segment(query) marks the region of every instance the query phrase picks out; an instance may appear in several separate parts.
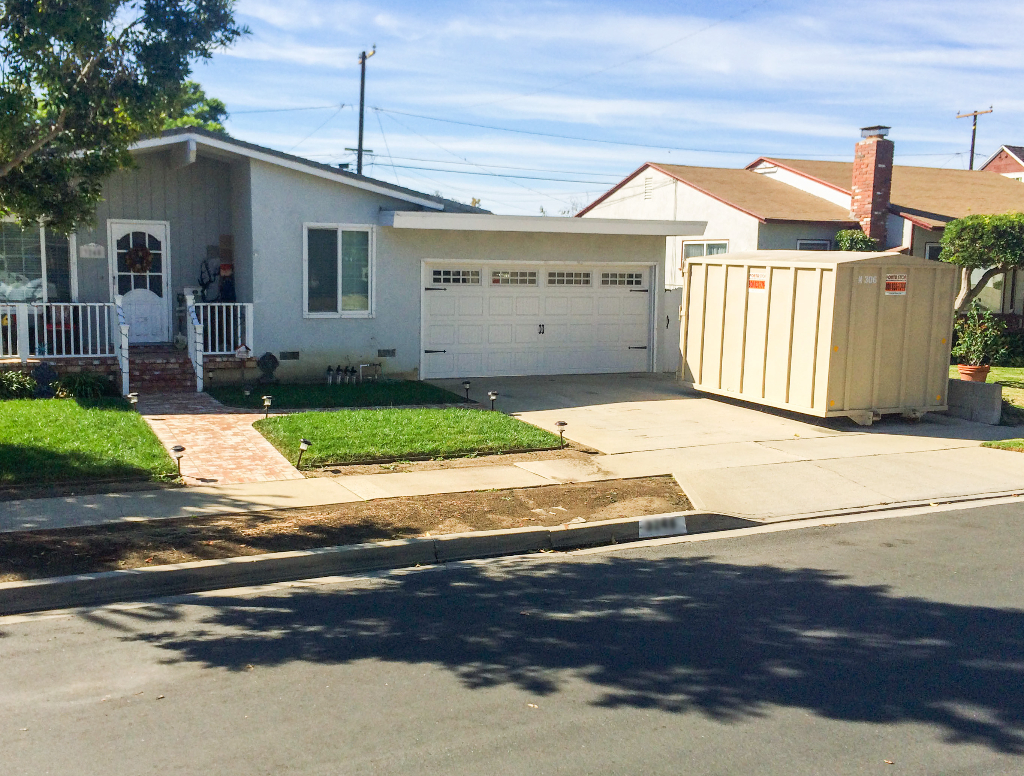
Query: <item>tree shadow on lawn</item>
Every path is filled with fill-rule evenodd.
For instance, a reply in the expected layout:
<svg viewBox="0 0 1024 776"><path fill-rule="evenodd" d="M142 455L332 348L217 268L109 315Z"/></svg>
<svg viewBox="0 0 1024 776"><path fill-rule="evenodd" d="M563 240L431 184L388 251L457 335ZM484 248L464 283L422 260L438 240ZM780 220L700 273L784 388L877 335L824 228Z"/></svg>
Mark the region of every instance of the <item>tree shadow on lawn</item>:
<svg viewBox="0 0 1024 776"><path fill-rule="evenodd" d="M80 451L56 451L51 448L28 444L14 444L0 442L0 487L30 486L46 484L60 484L98 480L134 480L141 479L152 480L163 479L148 469L122 461L114 460Z"/></svg>
<svg viewBox="0 0 1024 776"><path fill-rule="evenodd" d="M188 608L200 619L185 621L181 602L120 613L92 612L90 618L121 630L127 640L147 642L175 655L171 660L241 671L248 664L267 667L299 661L336 665L368 659L445 666L470 689L509 684L540 695L556 694L568 680L584 680L600 691L596 705L697 713L732 724L767 714L775 707L801 708L830 719L881 724L922 723L939 728L949 742L982 744L1001 752L1024 754L1024 612L892 596L885 587L848 584L841 575L816 570L734 565L705 558L612 559L599 563L557 562L514 568L472 566L389 578L387 582L357 589L308 590L189 600Z"/></svg>

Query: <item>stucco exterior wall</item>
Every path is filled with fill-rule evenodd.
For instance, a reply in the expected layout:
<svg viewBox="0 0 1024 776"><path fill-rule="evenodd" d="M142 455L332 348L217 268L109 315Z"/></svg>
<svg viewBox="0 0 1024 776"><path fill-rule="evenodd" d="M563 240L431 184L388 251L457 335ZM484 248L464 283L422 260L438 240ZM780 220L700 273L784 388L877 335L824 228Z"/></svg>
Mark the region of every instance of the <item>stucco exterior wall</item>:
<svg viewBox="0 0 1024 776"><path fill-rule="evenodd" d="M772 223L760 224L759 228L757 250L797 250L799 240L828 240L834 250L835 233L841 229L837 226L828 226L817 223L789 223Z"/></svg>
<svg viewBox="0 0 1024 776"><path fill-rule="evenodd" d="M116 173L104 185L103 200L97 208L95 226L78 231L78 244L95 243L108 248L107 223L110 219L166 221L170 223L169 235L171 258L171 298L185 286L194 286L208 245L217 245L220 234L232 234L231 195L231 170L227 163L201 156L192 164L175 169L169 169L167 153L154 153L136 157L137 168ZM108 260L104 259L78 259L79 301L108 302L111 294Z"/></svg>
<svg viewBox="0 0 1024 776"><path fill-rule="evenodd" d="M251 302L253 298L253 267L252 263L253 245L252 194L250 160L244 159L231 165L231 219L234 242L234 257L236 294L238 302Z"/></svg>

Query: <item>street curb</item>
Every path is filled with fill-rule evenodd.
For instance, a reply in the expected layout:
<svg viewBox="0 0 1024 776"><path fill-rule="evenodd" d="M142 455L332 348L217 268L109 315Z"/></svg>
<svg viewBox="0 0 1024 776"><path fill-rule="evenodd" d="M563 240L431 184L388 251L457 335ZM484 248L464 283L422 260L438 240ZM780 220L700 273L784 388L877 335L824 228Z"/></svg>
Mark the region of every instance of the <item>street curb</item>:
<svg viewBox="0 0 1024 776"><path fill-rule="evenodd" d="M729 530L758 524L752 521L724 515L689 511L549 527L534 527L455 534L211 560L136 569L0 583L0 616L38 611L98 605L149 598L379 570L437 564L472 559L639 541L642 529L665 531L662 536Z"/></svg>

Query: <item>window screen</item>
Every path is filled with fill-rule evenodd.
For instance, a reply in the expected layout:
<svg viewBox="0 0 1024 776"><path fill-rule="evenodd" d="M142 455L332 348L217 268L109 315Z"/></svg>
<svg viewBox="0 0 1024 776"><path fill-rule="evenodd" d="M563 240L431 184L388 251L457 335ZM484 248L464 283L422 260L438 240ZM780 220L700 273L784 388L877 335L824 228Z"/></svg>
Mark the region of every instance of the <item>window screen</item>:
<svg viewBox="0 0 1024 776"><path fill-rule="evenodd" d="M338 296L338 257L337 252L338 230L334 229L310 228L307 232L307 310L311 313L339 313Z"/></svg>
<svg viewBox="0 0 1024 776"><path fill-rule="evenodd" d="M929 260L938 261L942 250L941 244L937 243L928 243L925 247L925 258Z"/></svg>

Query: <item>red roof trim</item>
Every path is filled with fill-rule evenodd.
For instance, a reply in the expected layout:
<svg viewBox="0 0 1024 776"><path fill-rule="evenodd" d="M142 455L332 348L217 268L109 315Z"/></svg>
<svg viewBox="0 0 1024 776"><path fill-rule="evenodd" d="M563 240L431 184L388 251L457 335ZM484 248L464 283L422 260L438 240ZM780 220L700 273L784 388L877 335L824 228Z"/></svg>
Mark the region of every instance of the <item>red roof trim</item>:
<svg viewBox="0 0 1024 776"><path fill-rule="evenodd" d="M594 201L578 212L574 217L581 217L599 204L604 201L614 193L624 186L641 172L645 169L652 166L650 163L645 163L640 167Z"/></svg>
<svg viewBox="0 0 1024 776"><path fill-rule="evenodd" d="M706 190L664 169L653 163L648 163L648 166L702 193L711 198L737 210L753 217L762 223L767 223L766 218L760 216Z"/></svg>
<svg viewBox="0 0 1024 776"><path fill-rule="evenodd" d="M813 181L844 194L852 196L852 191L841 188L827 181L825 181L796 168L789 166L769 157L760 157L744 169L751 170L757 165L762 162L766 162Z"/></svg>

